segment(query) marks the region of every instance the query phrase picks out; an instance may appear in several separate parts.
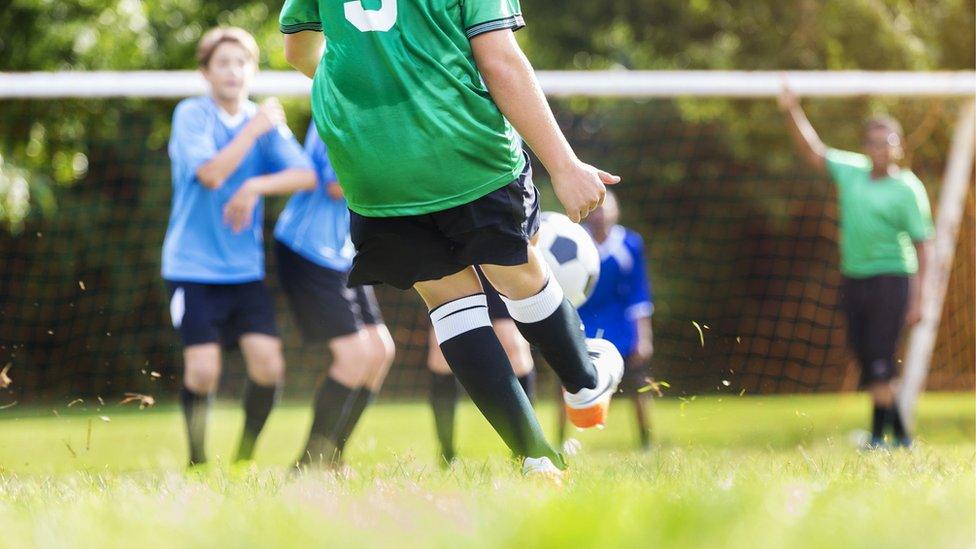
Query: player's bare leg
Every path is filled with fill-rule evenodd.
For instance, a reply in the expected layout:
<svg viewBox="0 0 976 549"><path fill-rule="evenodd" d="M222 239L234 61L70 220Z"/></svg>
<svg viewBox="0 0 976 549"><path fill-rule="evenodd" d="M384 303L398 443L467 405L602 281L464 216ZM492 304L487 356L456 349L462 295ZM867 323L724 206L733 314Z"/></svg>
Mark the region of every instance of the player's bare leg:
<svg viewBox="0 0 976 549"><path fill-rule="evenodd" d="M562 466L562 458L546 441L527 397L517 382L510 362L492 328L482 287L474 269L470 267L439 280L419 282L414 286L429 307L434 330L440 347L451 368L474 402L515 455Z"/></svg>
<svg viewBox="0 0 976 549"><path fill-rule="evenodd" d="M219 382L221 369L221 350L216 342L189 346L184 349L184 367L183 386L180 393L180 399L183 410L187 431L189 450L189 462L191 466L206 463L205 441L211 403Z"/></svg>
<svg viewBox="0 0 976 549"><path fill-rule="evenodd" d="M234 461L239 461L252 459L256 442L279 396L284 376L285 365L282 351L281 340L277 337L264 334L248 333L240 337L240 346L246 365L248 378L244 396L245 425Z"/></svg>
<svg viewBox="0 0 976 549"><path fill-rule="evenodd" d="M566 391L565 401L569 418L579 428L602 426L605 422L610 399L623 375L623 361L618 352L609 342L597 339L586 340L578 313L563 295L556 281L550 278L548 268L534 246L530 244L528 248L528 262L515 266L481 265L486 277L502 295L512 317L524 337L537 348L556 373Z"/></svg>

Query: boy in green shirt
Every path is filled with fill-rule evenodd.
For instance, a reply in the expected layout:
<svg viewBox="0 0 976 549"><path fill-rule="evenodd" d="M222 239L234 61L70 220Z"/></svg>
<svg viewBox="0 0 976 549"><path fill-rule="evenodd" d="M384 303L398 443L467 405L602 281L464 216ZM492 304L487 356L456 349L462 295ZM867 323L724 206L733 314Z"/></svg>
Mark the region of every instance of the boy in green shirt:
<svg viewBox="0 0 976 549"><path fill-rule="evenodd" d="M315 123L328 148L350 210L351 236L357 252L349 279L350 285L387 283L402 289L416 288L428 306L438 344L459 381L514 454L524 457L523 471L557 476L564 466L561 456L547 443L502 346L492 330L485 296L473 266L477 265L500 294L521 333L544 356L561 380L568 417L581 429L604 424L610 399L623 375L623 360L611 343L601 339L586 339L578 313L568 302L532 243L539 225L539 199L527 157L522 153L516 129L549 171L556 194L570 218L578 222L603 202L606 184L618 183L619 178L579 161L559 129L531 68L512 33L524 25L518 0L349 0L286 0L280 19L288 62L313 79L312 104Z"/></svg>
<svg viewBox="0 0 976 549"><path fill-rule="evenodd" d="M841 270L843 275L842 304L848 320L848 335L861 367L861 384L869 389L873 399L872 447L883 446L885 426L891 425L898 446L910 446L911 441L896 405L892 379L896 373L895 353L902 327L915 325L921 318L923 281L927 271L929 241L934 233L929 204L924 186L911 170L901 168L897 163L903 157L901 127L894 119L874 118L867 123L864 139L864 154L842 151L825 146L807 118L794 94L786 87L780 99L780 105L787 114L787 124L798 149L808 164L831 177L837 186L839 209Z"/></svg>

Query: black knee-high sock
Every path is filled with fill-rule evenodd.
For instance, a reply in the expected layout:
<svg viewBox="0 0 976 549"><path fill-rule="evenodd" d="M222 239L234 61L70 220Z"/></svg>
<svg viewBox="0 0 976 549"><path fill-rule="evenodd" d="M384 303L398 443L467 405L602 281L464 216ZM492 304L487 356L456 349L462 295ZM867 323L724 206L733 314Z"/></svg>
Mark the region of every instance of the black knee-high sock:
<svg viewBox="0 0 976 549"><path fill-rule="evenodd" d="M888 410L888 418L893 430L893 434L898 441L904 441L907 437L907 431L903 422L899 408L896 401Z"/></svg>
<svg viewBox="0 0 976 549"><path fill-rule="evenodd" d="M568 392L574 393L583 388L595 388L597 383L597 375L588 354L582 322L577 311L565 298L557 282L550 277L544 288L534 296L520 300L503 299L520 332L531 345L535 346L553 369Z"/></svg>
<svg viewBox="0 0 976 549"><path fill-rule="evenodd" d="M873 410L871 436L873 441L877 441L883 439L885 427L886 427L888 414L888 409L878 404L875 404Z"/></svg>
<svg viewBox="0 0 976 549"><path fill-rule="evenodd" d="M235 460L248 460L252 458L256 442L271 412L277 401L280 390L280 385L264 386L258 384L248 378L244 391L243 402L245 413L245 421L242 435Z"/></svg>
<svg viewBox="0 0 976 549"><path fill-rule="evenodd" d="M183 410L189 443L189 465L201 464L206 462L205 443L207 426L212 399L210 395L202 395L192 392L184 386L180 388L179 398Z"/></svg>
<svg viewBox="0 0 976 549"><path fill-rule="evenodd" d="M313 404L314 415L306 447L299 461L306 463L318 462L322 460L331 461L337 458L337 441L339 434L339 428L345 407L350 405L354 390L329 377L317 389Z"/></svg>
<svg viewBox="0 0 976 549"><path fill-rule="evenodd" d="M376 393L365 387L360 387L355 393L343 419L340 431L336 443L337 448L340 453L344 450L346 444L366 409L374 399Z"/></svg>
<svg viewBox="0 0 976 549"><path fill-rule="evenodd" d="M517 378L518 381L526 395L531 403L534 403L536 386L536 373L534 369L529 372Z"/></svg>
<svg viewBox="0 0 976 549"><path fill-rule="evenodd" d="M456 378L453 374L441 375L432 373L431 382L430 400L434 417L437 436L441 449L441 456L448 463L456 457L456 450L454 445L455 415L459 392Z"/></svg>
<svg viewBox="0 0 976 549"><path fill-rule="evenodd" d="M491 326L484 294L479 294L450 302L434 309L430 313L440 347L453 372L476 405L514 454L521 456L548 457L558 466L562 466L562 459L546 441L529 402L514 376L511 364Z"/></svg>

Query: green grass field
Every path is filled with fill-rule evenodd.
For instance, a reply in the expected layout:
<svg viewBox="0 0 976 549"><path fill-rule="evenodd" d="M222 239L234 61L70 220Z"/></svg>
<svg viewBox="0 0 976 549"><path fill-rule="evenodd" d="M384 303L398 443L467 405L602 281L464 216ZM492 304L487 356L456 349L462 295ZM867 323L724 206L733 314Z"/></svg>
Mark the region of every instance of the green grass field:
<svg viewBox="0 0 976 549"><path fill-rule="evenodd" d="M442 471L435 465L432 421L425 404L380 404L369 411L347 454L348 469L341 473L292 474L284 465L298 453L310 418L305 405L283 405L273 415L258 448L258 467L244 471L221 466L206 474L186 475L182 470L184 446L180 416L173 406L140 411L111 404L101 408L14 408L0 411L0 547L307 547L311 546L580 547L971 547L976 545L976 485L974 430L976 407L973 394L930 394L921 402L919 443L913 452L857 452L849 434L865 424L868 402L860 395L671 399L657 400L654 412L656 447L650 454L636 454L629 401L616 402L608 430L573 434L583 444L562 487L521 477L492 432L469 404L459 413L459 443L464 459L454 470ZM226 456L232 449L242 420L236 406L229 402L215 413L211 431L211 455ZM543 425L551 428L554 408L542 406Z"/></svg>

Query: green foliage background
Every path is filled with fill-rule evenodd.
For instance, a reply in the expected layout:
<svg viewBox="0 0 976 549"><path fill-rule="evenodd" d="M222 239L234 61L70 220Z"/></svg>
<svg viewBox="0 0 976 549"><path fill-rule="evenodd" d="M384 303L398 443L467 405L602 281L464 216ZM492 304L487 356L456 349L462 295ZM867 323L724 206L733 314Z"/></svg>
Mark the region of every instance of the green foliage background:
<svg viewBox="0 0 976 549"><path fill-rule="evenodd" d="M713 390L738 359L758 365L749 390L837 389L842 384L821 366L844 361L838 321L831 313L836 282L834 218L822 207L832 199L826 185L799 170L772 101L679 100L611 101L577 98L555 102L559 119L583 157L621 174L629 184L620 188L625 222L652 240L649 256L659 302L656 322L660 343L656 367L667 379L689 378L682 391ZM165 148L174 101L104 100L12 101L0 101L0 361L24 366L29 376L20 387L55 394L67 386L95 394L109 382L134 389L145 380L144 368L178 372L178 353L166 325L166 303L158 277L158 255L168 214L169 178ZM974 69L974 1L959 0L753 0L745 2L710 0L523 0L528 27L517 35L537 69L968 70ZM176 0L0 0L0 71L192 69L195 43L211 25L236 25L252 30L261 45L263 68L286 69L276 20L280 2ZM912 165L930 185L938 180L956 111L950 101L857 99L807 101L808 111L829 144L856 148L861 119L873 112L889 112L902 120L908 133ZM383 294L400 351L398 362L418 371L423 362L426 323L420 308L403 295ZM963 303L949 361L973 355L972 258L964 269ZM813 334L762 326L763 318L800 318L805 314L763 309L799 298L816 305ZM741 334L804 342L803 350L757 347L740 356L732 342ZM293 131L302 136L309 117L304 100L286 103ZM815 297L797 296L792 288L767 296L778 276L817 289ZM802 262L768 266L767 256L784 247L801 251ZM709 347L703 353L689 321L712 322ZM946 377L946 386L972 386L971 372ZM812 219L808 242L790 240ZM424 384L414 376L403 383L411 387ZM799 352L800 370L788 370ZM270 223L281 202L269 207Z"/></svg>

